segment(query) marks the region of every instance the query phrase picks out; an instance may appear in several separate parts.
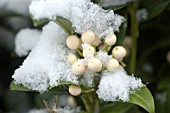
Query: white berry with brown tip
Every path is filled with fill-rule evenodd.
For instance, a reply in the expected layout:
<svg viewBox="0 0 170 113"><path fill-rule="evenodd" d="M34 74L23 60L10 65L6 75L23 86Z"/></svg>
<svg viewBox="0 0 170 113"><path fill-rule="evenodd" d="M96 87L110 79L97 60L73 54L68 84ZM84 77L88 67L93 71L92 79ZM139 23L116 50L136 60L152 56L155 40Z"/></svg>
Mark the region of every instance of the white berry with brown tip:
<svg viewBox="0 0 170 113"><path fill-rule="evenodd" d="M79 48L80 44L80 40L76 35L72 35L68 37L66 41L66 43L68 47L69 48L73 50L75 50Z"/></svg>
<svg viewBox="0 0 170 113"><path fill-rule="evenodd" d="M102 63L99 59L95 58L91 58L90 60L89 58L88 64L88 68L94 72L100 72L102 68Z"/></svg>
<svg viewBox="0 0 170 113"><path fill-rule="evenodd" d="M77 61L77 59L76 55L72 54L69 54L67 57L67 61L71 64L72 64Z"/></svg>
<svg viewBox="0 0 170 113"><path fill-rule="evenodd" d="M126 51L124 47L120 46L115 46L117 47L113 48L112 53L113 57L119 61L123 61L122 60L126 55Z"/></svg>
<svg viewBox="0 0 170 113"><path fill-rule="evenodd" d="M90 54L94 55L95 53L96 52L94 47L92 46L88 46L84 48L83 51L83 56L85 57L89 54Z"/></svg>
<svg viewBox="0 0 170 113"><path fill-rule="evenodd" d="M111 72L114 72L119 66L119 62L115 59L110 59L107 63L107 70Z"/></svg>
<svg viewBox="0 0 170 113"><path fill-rule="evenodd" d="M115 34L111 34L107 36L106 35L105 42L106 44L110 46L114 45L116 43L117 39L116 35Z"/></svg>
<svg viewBox="0 0 170 113"><path fill-rule="evenodd" d="M75 75L80 76L84 74L86 69L85 65L81 62L79 61L77 61L73 63L72 67L72 71Z"/></svg>
<svg viewBox="0 0 170 113"><path fill-rule="evenodd" d="M76 96L80 95L82 91L80 87L76 85L70 85L69 88L69 93L74 96Z"/></svg>
<svg viewBox="0 0 170 113"><path fill-rule="evenodd" d="M84 32L81 37L82 41L83 42L89 44L93 43L95 39L95 33L94 35L93 31L89 30L85 32Z"/></svg>

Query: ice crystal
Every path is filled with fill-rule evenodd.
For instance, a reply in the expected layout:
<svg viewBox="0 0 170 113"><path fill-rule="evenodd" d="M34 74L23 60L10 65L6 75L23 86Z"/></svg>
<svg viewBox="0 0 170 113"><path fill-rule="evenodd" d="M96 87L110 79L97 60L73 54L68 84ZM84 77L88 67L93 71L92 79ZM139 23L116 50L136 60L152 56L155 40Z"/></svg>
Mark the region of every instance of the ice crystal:
<svg viewBox="0 0 170 113"><path fill-rule="evenodd" d="M108 60L112 58L112 57L108 55L108 53L100 50L99 53L98 51L95 57L97 58L102 62L103 66L105 66L106 67Z"/></svg>
<svg viewBox="0 0 170 113"><path fill-rule="evenodd" d="M30 6L30 12L36 20L37 19L41 19L45 18L52 19L58 16L61 16L71 21L72 23L73 29L74 27L75 32L80 33L80 34L88 30L92 30L96 35L97 37L102 38L107 35L114 32L119 30L119 27L124 20L124 18L123 17L116 14L111 10L104 10L100 7L97 5L96 5L88 0L65 0L65 2L62 1L64 0L40 0L38 1L33 1Z"/></svg>
<svg viewBox="0 0 170 113"><path fill-rule="evenodd" d="M13 76L13 77L16 82L16 84L21 84L31 89L36 90L42 92L47 91L49 85L58 85L58 82L63 80L64 81L70 81L76 84L78 81L77 82L77 77L71 73L70 65L65 61L66 54L71 52L66 48L64 39L66 39L66 34L62 35L64 32L58 25L51 21L48 25L43 28L43 31L38 42L36 46L31 52L24 62L20 68L16 70Z"/></svg>
<svg viewBox="0 0 170 113"><path fill-rule="evenodd" d="M23 29L17 33L15 40L15 51L17 55L21 57L24 56L28 55L29 52L36 46L37 42L39 39L41 32L39 30L26 28L27 29Z"/></svg>
<svg viewBox="0 0 170 113"><path fill-rule="evenodd" d="M48 113L46 109L38 109L40 110L36 109L33 109L28 112L29 113Z"/></svg>
<svg viewBox="0 0 170 113"><path fill-rule="evenodd" d="M143 86L141 79L137 78L136 78L133 76L128 76L124 69L121 67L119 67L116 71L112 73L107 71L103 72L103 75L101 79L100 83L98 87L99 88L97 92L99 98L105 101L112 101L112 102L121 100L124 101L124 102L129 100L129 95L139 88Z"/></svg>
<svg viewBox="0 0 170 113"><path fill-rule="evenodd" d="M135 0L100 0L99 4L100 4L105 7L114 6L121 5Z"/></svg>
<svg viewBox="0 0 170 113"><path fill-rule="evenodd" d="M71 109L71 108L67 106L63 108L58 108L53 110L56 111L58 113L79 113L80 111L80 107L73 109Z"/></svg>

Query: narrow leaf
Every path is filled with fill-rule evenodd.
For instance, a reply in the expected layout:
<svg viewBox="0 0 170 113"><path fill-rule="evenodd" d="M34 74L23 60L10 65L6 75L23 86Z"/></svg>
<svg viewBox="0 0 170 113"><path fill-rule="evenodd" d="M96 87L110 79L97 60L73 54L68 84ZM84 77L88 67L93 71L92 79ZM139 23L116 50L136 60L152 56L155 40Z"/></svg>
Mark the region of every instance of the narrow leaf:
<svg viewBox="0 0 170 113"><path fill-rule="evenodd" d="M143 87L139 90L138 90L132 94L131 93L129 102L135 104L136 104L142 107L150 113L155 113L155 107L153 97L151 93L147 87L145 86Z"/></svg>

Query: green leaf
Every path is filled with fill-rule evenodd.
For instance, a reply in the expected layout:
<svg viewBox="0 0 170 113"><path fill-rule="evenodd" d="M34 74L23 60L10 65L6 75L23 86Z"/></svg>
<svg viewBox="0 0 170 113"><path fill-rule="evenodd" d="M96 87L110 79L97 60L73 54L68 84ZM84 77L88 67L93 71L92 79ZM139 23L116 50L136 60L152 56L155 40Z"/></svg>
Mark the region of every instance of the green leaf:
<svg viewBox="0 0 170 113"><path fill-rule="evenodd" d="M35 27L41 26L42 24L42 26L48 23L49 21L50 20L46 19L37 20L32 17L31 16L33 24Z"/></svg>
<svg viewBox="0 0 170 113"><path fill-rule="evenodd" d="M128 103L118 102L114 102L116 103L112 103L108 104L101 108L101 109L100 113L124 113L132 107L132 104Z"/></svg>
<svg viewBox="0 0 170 113"><path fill-rule="evenodd" d="M59 25L68 35L71 35L73 33L72 24L70 21L62 17L58 17L54 20L53 21Z"/></svg>
<svg viewBox="0 0 170 113"><path fill-rule="evenodd" d="M57 86L53 87L49 87L49 91L47 92L54 93L68 93L68 87L63 85L70 85L74 83L68 82L60 82L59 86L55 87ZM29 89L26 87L22 85L19 85L15 84L15 81L12 81L10 85L10 90L22 91L26 91L35 92L34 90ZM83 93L87 93L95 91L94 90L93 86L92 88L91 88L84 86L86 85L80 84L80 86L82 90Z"/></svg>
<svg viewBox="0 0 170 113"><path fill-rule="evenodd" d="M27 91L32 92L36 92L36 91L29 89L26 87L22 85L15 84L15 81L13 80L10 85L10 90L21 91ZM61 87L63 86L57 86L59 87L55 87L48 90L50 91L47 92L54 93L67 93L68 92L67 88Z"/></svg>
<svg viewBox="0 0 170 113"><path fill-rule="evenodd" d="M105 9L110 9L114 11L120 10L121 9L129 5L131 2L125 3L126 4L116 5L112 4L112 2L110 1L104 1L101 3L98 4L103 7ZM104 3L104 2L108 2L109 3L106 3L110 5L108 6L107 7L103 5Z"/></svg>
<svg viewBox="0 0 170 113"><path fill-rule="evenodd" d="M155 107L153 97L151 93L147 87L145 86L143 87L139 90L138 90L130 95L130 99L129 102L135 104L136 104L142 107L150 113L155 113Z"/></svg>
<svg viewBox="0 0 170 113"><path fill-rule="evenodd" d="M156 0L155 2L155 0L145 8L147 9L149 15L148 16L148 20L153 18L160 14L163 10L164 12L164 10L168 5L170 2L169 0Z"/></svg>
<svg viewBox="0 0 170 113"><path fill-rule="evenodd" d="M116 45L120 45L118 46L123 45L124 38L126 37L127 25L127 21L128 20L124 21L121 25L119 29L119 33L118 31L116 34L118 41L117 39Z"/></svg>
<svg viewBox="0 0 170 113"><path fill-rule="evenodd" d="M22 85L18 85L14 83L16 81L12 81L10 85L10 90L14 90L27 91L33 91L27 88Z"/></svg>
<svg viewBox="0 0 170 113"><path fill-rule="evenodd" d="M51 20L60 26L68 35L71 35L73 33L72 24L70 21L62 17L57 16L59 17L55 18L57 19ZM32 20L35 27L39 27L38 26L47 24L50 20L46 19L37 20L32 17Z"/></svg>

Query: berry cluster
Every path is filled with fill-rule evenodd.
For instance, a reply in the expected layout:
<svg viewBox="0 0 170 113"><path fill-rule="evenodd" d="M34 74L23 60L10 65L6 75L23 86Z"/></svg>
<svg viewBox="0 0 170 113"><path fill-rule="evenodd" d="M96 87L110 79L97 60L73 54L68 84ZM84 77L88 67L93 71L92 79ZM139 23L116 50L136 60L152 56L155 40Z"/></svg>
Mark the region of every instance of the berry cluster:
<svg viewBox="0 0 170 113"><path fill-rule="evenodd" d="M81 57L79 60L75 54L71 54L67 56L67 60L71 65L72 63L72 71L75 75L79 77L84 75L83 74L85 73L86 69L88 69L94 72L94 73L98 73L104 70L109 70L107 71L113 72L118 68L120 64L118 63L122 62L123 58L126 56L126 52L125 48L121 46L117 46L113 48L112 53L112 55L110 55L110 59L106 62L106 66L102 64L101 60L94 56L96 56L97 51L103 51L107 52L110 51L111 47L116 44L117 38L115 34L111 34L105 37L103 41L95 36L95 34L90 30L89 30L83 33L82 34L80 39L78 36L74 35L69 36L66 41L67 46L72 50L76 50L80 57ZM77 96L81 94L81 89L79 86L75 85L70 85L69 90L70 94Z"/></svg>

